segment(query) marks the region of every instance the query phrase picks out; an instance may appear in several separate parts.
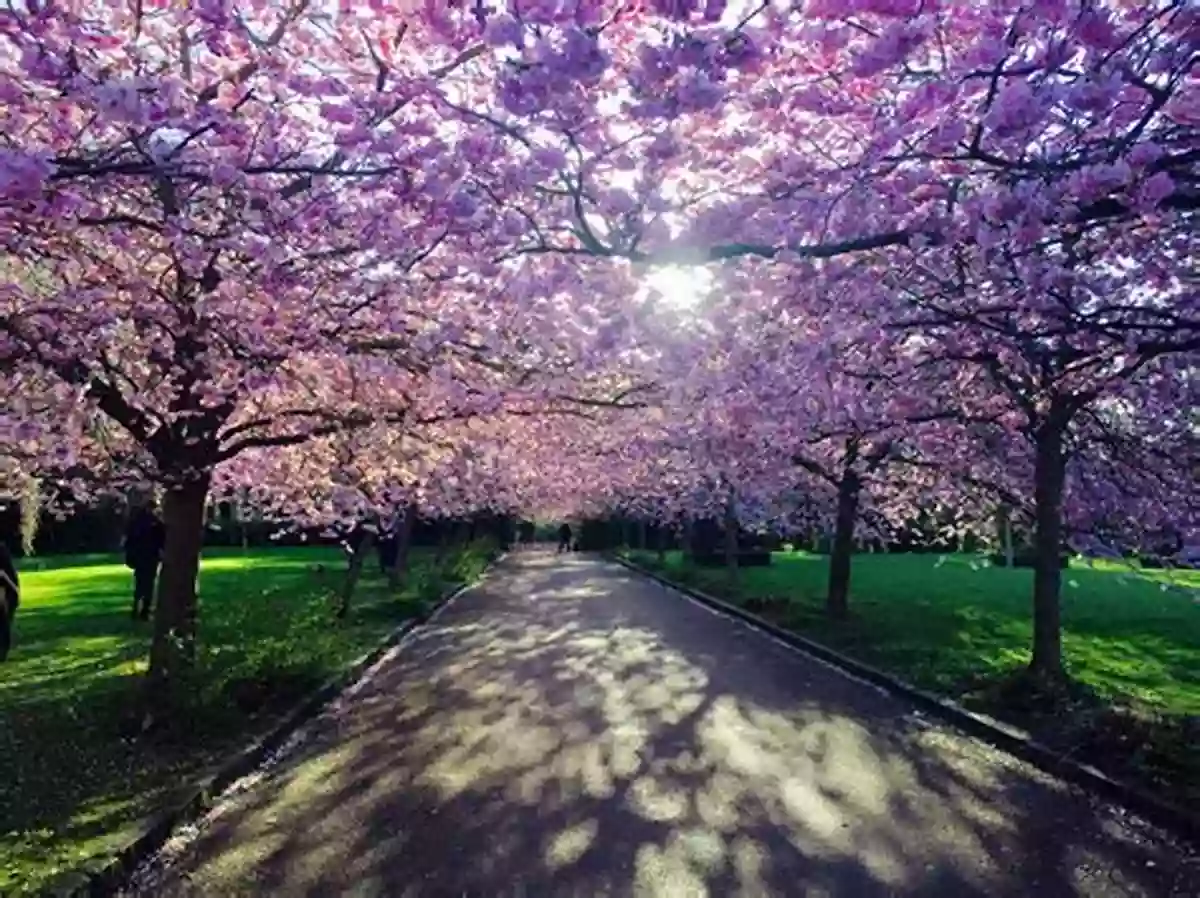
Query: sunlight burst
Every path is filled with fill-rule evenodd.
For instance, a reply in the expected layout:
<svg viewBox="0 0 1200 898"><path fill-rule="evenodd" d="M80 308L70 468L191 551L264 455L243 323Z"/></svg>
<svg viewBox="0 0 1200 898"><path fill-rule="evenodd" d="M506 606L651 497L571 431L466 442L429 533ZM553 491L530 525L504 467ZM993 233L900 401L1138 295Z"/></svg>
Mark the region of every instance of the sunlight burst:
<svg viewBox="0 0 1200 898"><path fill-rule="evenodd" d="M679 309L692 309L701 304L706 297L712 285L712 276L707 268L699 266L664 266L650 270L645 276L643 282L646 293L655 292L660 294L665 305Z"/></svg>

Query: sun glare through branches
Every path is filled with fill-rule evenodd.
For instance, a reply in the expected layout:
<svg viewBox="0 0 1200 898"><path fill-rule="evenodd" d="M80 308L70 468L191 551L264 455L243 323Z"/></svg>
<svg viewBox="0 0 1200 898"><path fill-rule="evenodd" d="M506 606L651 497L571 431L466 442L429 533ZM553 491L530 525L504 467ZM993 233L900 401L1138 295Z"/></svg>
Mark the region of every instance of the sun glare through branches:
<svg viewBox="0 0 1200 898"><path fill-rule="evenodd" d="M707 297L712 285L712 276L708 269L697 266L664 266L650 270L643 278L643 289L645 297L652 298L656 293L662 305L675 310L693 310L700 306Z"/></svg>

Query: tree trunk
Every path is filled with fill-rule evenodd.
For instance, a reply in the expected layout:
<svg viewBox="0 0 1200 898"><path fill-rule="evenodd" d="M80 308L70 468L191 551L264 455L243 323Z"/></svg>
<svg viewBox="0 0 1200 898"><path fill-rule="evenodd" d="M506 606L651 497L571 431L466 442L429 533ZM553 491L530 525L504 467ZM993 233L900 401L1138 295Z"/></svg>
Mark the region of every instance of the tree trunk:
<svg viewBox="0 0 1200 898"><path fill-rule="evenodd" d="M40 489L40 482L35 478L30 477L25 479L21 487L19 498L19 514L20 518L19 529L21 550L24 556L31 557L35 554L35 544L41 518L42 509Z"/></svg>
<svg viewBox="0 0 1200 898"><path fill-rule="evenodd" d="M450 544L453 533L454 526L452 522L445 520L439 520L436 525L438 533L438 542L435 557L435 563L439 571L450 551Z"/></svg>
<svg viewBox="0 0 1200 898"><path fill-rule="evenodd" d="M846 470L838 485L835 529L830 554L828 590L826 607L827 615L836 619L843 619L847 614L855 527L857 516L861 483L858 475L853 470Z"/></svg>
<svg viewBox="0 0 1200 898"><path fill-rule="evenodd" d="M401 591L404 587L408 570L409 552L411 537L417 515L417 508L414 502L406 506L401 523L396 536L397 542L395 563L389 572L389 587L394 591Z"/></svg>
<svg viewBox="0 0 1200 898"><path fill-rule="evenodd" d="M376 535L373 529L365 529L355 552L350 557L347 571L336 613L337 619L344 619L348 615L354 592L359 581L366 561L376 543Z"/></svg>
<svg viewBox="0 0 1200 898"><path fill-rule="evenodd" d="M152 708L167 708L173 704L173 691L181 678L194 666L197 610L197 579L204 532L204 518L209 479L204 478L170 488L165 492L163 504L164 548L156 602L148 681Z"/></svg>
<svg viewBox="0 0 1200 898"><path fill-rule="evenodd" d="M686 557L690 558L694 551L694 526L691 516L683 518L681 532L681 539L684 552Z"/></svg>
<svg viewBox="0 0 1200 898"><path fill-rule="evenodd" d="M731 582L736 581L738 574L738 544L739 522L736 504L736 493L730 488L725 507L724 534L724 548L727 571Z"/></svg>
<svg viewBox="0 0 1200 898"><path fill-rule="evenodd" d="M243 553L248 553L249 547L249 518L248 509L245 507L243 497L239 494L235 499L234 509L237 518L239 535L239 542Z"/></svg>
<svg viewBox="0 0 1200 898"><path fill-rule="evenodd" d="M644 519L639 519L637 523L637 537L638 543L637 548L641 550L645 550L649 548L647 536L647 526Z"/></svg>
<svg viewBox="0 0 1200 898"><path fill-rule="evenodd" d="M668 536L668 531L666 526L661 525L656 528L656 548L658 563L665 566Z"/></svg>
<svg viewBox="0 0 1200 898"><path fill-rule="evenodd" d="M1034 540L1035 562L1033 600L1034 633L1031 671L1042 678L1056 680L1064 678L1062 654L1060 594L1061 589L1062 505L1065 479L1064 424L1052 420L1042 425L1036 433L1035 486L1035 525Z"/></svg>
<svg viewBox="0 0 1200 898"><path fill-rule="evenodd" d="M998 512L998 526L1005 563L1005 567L1012 569L1015 565L1015 555L1012 530L1011 509L1006 505L1002 505Z"/></svg>

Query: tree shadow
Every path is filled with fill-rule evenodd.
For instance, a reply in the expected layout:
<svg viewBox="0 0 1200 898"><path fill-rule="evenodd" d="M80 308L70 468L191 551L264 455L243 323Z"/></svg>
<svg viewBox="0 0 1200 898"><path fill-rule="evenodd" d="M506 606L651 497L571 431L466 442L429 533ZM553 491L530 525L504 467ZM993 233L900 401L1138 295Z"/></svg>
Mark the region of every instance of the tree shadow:
<svg viewBox="0 0 1200 898"><path fill-rule="evenodd" d="M128 894L431 895L707 895L1088 896L1193 894L1199 883L1186 846L999 752L924 718L903 703L620 569L583 559L522 553L413 637L364 688L320 717L288 757L218 805L193 838L179 839L136 879Z"/></svg>
<svg viewBox="0 0 1200 898"><path fill-rule="evenodd" d="M166 808L180 788L194 782L218 759L263 732L300 698L370 647L412 611L401 607L376 609L373 577L364 582L364 610L336 628L307 556L283 553L281 558L259 555L217 560L216 570L206 567L201 576L201 664L177 731L167 734L140 734L144 673L152 625L130 619L131 572L111 565L97 570L55 570L22 578L30 593L18 612L16 649L0 670L0 894L34 894L54 870L69 869L128 843L149 814Z"/></svg>

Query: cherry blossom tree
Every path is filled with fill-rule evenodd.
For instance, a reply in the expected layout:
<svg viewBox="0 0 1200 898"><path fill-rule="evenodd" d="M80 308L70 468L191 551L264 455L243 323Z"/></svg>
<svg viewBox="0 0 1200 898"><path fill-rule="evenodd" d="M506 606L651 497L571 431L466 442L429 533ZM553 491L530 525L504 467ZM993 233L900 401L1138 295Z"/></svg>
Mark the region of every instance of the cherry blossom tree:
<svg viewBox="0 0 1200 898"><path fill-rule="evenodd" d="M636 387L659 409L538 431L594 477L541 488L540 502L598 503L670 469L685 503L659 489L649 507L711 507L760 517L803 457L856 477L893 456L901 432L911 470L931 460L965 484L991 478L998 454L981 454L983 472L954 469L954 440L1027 447L1037 544L1034 668L1051 677L1062 674L1057 612L1063 503L1113 505L1111 484L1123 481L1152 505L1152 478L1130 476L1133 445L1142 459L1188 441L1177 403L1190 397L1196 342L1197 93L1194 44L1198 13L1185 0L975 4L866 0L751 5L599 2L480 5L272 4L26 4L0 17L0 87L6 138L0 149L0 222L5 270L17 274L0 294L0 362L19 379L0 424L30 458L21 470L50 469L45 436L63 411L83 446L162 482L169 537L151 672L163 684L190 656L201 515L216 470L313 442L371 460L360 486L395 479L378 448L406 436L435 398L468 417L622 401ZM748 287L691 350L631 295L642 265L721 262L727 285ZM962 385L946 408L959 422L914 430L912 377ZM818 347L845 347L888 386L872 388L796 342L824 316ZM634 420L649 434L616 456L594 453L605 426L626 435ZM1150 396L1170 429L1120 410ZM828 369L822 390L788 390L771 380L818 375ZM773 335L765 317L784 297L797 319ZM776 341L776 361L753 360L753 328ZM326 493L338 463L313 466L313 482ZM919 501L912 492L888 494L890 513ZM653 445L697 467L655 462ZM1076 457L1080 488L1066 488Z"/></svg>
<svg viewBox="0 0 1200 898"><path fill-rule="evenodd" d="M118 426L117 448L163 484L167 538L151 661L151 683L164 687L191 657L195 616L195 581L204 507L214 467L250 449L289 445L406 414L402 383L421 364L395 334L436 346L435 326L412 315L415 271L468 224L469 211L454 193L453 146L439 137L424 93L469 56L419 36L386 17L298 2L291 5L33 4L3 12L0 79L5 95L5 132L13 137L0 158L0 225L9 267L22 273L0 300L0 356L47 379L52 396L67 391L89 418L98 412ZM371 347L380 332L394 341L386 350Z"/></svg>
<svg viewBox="0 0 1200 898"><path fill-rule="evenodd" d="M989 339L988 315L1002 305L1014 338L1059 343L1056 377L1087 372L1100 380L1038 408L1024 423L1042 435L1035 519L1041 554L1036 581L1034 668L1050 678L1062 675L1057 606L1064 435L1078 409L1103 398L1161 354L1193 354L1197 296L1187 277L1197 204L1195 8L1180 0L1157 3L958 4L865 3L808 3L800 16L769 7L749 21L711 21L721 10L672 5L659 24L660 41L632 40L623 55L609 30L592 36L600 51L627 60L628 110L637 127L606 126L594 108L559 117L573 83L545 87L532 107L514 103L517 87L584 70L596 53L548 53L549 38L509 27L504 32L523 56L498 88L496 105L556 136L564 202L541 204L541 235L562 234L557 250L644 261L771 258L813 279L827 278L849 254L869 254L897 289L940 301L978 339ZM986 363L1005 380L1025 378L1024 362L1004 353ZM925 321L936 342L952 332L960 351L968 331ZM614 191L611 170L620 164L635 173ZM871 290L858 297L869 310L882 294ZM499 119L506 136L519 141L508 118ZM548 236L528 249L540 253L553 243Z"/></svg>

